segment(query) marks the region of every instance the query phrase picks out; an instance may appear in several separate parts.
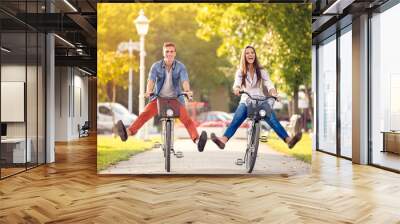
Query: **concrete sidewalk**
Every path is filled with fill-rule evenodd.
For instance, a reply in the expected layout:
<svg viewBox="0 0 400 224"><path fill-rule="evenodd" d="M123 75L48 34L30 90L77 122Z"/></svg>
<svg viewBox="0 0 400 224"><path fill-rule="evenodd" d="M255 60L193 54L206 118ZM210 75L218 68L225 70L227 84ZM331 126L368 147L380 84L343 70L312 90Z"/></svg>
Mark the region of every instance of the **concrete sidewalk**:
<svg viewBox="0 0 400 224"><path fill-rule="evenodd" d="M176 139L175 144L175 151L183 151L184 158L177 158L171 154L171 174L246 174L245 165L239 166L234 164L237 158L243 158L246 146L246 141L242 139L232 139L226 146L224 150L220 150L211 140L208 141L203 152L197 152L197 146L190 139ZM257 160L252 174L272 174L289 175L306 174L311 171L310 164L305 163L293 157L271 150L266 144L260 143ZM133 156L128 161L122 161L98 173L100 174L166 174L164 167L164 159L161 147L153 149Z"/></svg>

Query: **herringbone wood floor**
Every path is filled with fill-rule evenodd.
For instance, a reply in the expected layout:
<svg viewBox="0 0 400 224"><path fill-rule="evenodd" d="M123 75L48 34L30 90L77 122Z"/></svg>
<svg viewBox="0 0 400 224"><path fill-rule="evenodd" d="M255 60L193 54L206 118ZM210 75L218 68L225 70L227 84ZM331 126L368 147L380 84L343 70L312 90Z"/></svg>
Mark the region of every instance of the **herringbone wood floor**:
<svg viewBox="0 0 400 224"><path fill-rule="evenodd" d="M400 175L372 167L353 165L348 161L321 153L315 153L313 161L313 173L305 176L204 176L100 176L96 175L96 138L90 137L66 145L62 144L57 145L56 163L40 167L7 179L0 181L0 223L173 223L382 223L400 223Z"/></svg>

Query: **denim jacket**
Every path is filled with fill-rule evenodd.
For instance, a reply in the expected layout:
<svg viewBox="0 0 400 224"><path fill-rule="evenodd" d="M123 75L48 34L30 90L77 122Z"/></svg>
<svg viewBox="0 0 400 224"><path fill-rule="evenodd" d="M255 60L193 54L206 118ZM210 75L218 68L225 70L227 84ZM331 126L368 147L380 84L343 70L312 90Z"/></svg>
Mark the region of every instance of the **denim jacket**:
<svg viewBox="0 0 400 224"><path fill-rule="evenodd" d="M155 93L157 96L160 92L163 86L166 76L166 65L164 61L165 60L161 60L156 62L151 66L151 68L149 72L149 80L151 80L155 82ZM180 94L182 91L181 92L180 82L187 81L189 80L187 71L184 65L184 64L177 60L174 60L174 61L172 65L172 78L173 86L176 92L176 95ZM180 96L178 100L183 104L184 104L184 97ZM151 101L155 99L156 97L154 96L150 98Z"/></svg>

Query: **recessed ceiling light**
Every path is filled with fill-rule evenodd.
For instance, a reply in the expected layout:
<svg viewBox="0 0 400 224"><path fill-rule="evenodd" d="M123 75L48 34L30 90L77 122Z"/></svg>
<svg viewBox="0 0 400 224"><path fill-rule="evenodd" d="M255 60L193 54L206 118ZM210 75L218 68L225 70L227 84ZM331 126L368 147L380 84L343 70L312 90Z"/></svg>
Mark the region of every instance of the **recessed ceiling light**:
<svg viewBox="0 0 400 224"><path fill-rule="evenodd" d="M4 47L1 47L1 51L3 51L7 53L10 53L12 51Z"/></svg>
<svg viewBox="0 0 400 224"><path fill-rule="evenodd" d="M53 35L68 45L74 48L75 48L75 45L74 45L70 42L60 36L56 34Z"/></svg>
<svg viewBox="0 0 400 224"><path fill-rule="evenodd" d="M78 12L78 10L69 2L67 1L69 0L64 0L64 1L73 11Z"/></svg>
<svg viewBox="0 0 400 224"><path fill-rule="evenodd" d="M84 73L90 76L93 74L89 72L78 67L78 71L79 70Z"/></svg>

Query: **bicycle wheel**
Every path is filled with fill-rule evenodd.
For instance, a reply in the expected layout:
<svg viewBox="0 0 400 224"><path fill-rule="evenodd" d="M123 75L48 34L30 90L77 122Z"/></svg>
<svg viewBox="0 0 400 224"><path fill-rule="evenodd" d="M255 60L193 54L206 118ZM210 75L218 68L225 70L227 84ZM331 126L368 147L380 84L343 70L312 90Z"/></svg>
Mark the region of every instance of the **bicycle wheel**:
<svg viewBox="0 0 400 224"><path fill-rule="evenodd" d="M246 156L245 154L246 162L245 160L247 172L250 173L252 172L255 165L259 143L260 127L260 126L259 122L254 122L254 123L251 130L248 147L246 150Z"/></svg>
<svg viewBox="0 0 400 224"><path fill-rule="evenodd" d="M165 168L166 172L170 172L170 164L171 146L171 121L166 121L165 124L165 139L164 152L165 164Z"/></svg>

